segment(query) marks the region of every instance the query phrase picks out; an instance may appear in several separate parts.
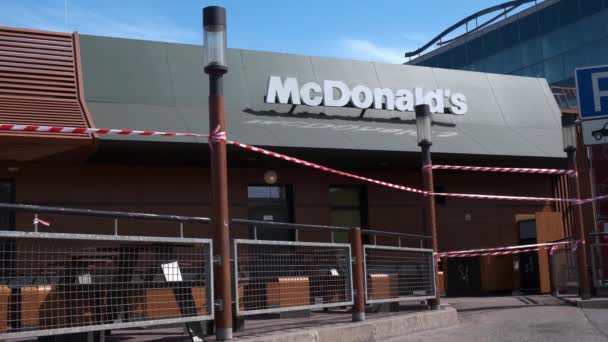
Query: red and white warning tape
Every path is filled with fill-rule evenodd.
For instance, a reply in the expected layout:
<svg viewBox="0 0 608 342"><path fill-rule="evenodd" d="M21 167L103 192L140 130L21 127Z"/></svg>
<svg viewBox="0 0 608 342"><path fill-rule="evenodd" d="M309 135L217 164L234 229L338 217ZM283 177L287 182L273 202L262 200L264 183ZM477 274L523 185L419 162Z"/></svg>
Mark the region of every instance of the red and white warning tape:
<svg viewBox="0 0 608 342"><path fill-rule="evenodd" d="M38 125L25 125L3 124L0 127L0 131L23 131L32 132L55 133L89 134L112 135L129 135L152 136L179 137L209 137L209 134L186 133L168 132L163 132L143 130L117 129L97 128L75 127L40 126Z"/></svg>
<svg viewBox="0 0 608 342"><path fill-rule="evenodd" d="M569 199L546 197L512 196L504 195L475 194L453 193L442 193L430 192L410 187L390 183L356 175L326 167L321 165L305 161L292 157L253 146L228 140L227 143L236 146L252 151L305 166L315 168L323 171L372 183L401 190L425 195L451 197L475 199L488 199L514 201L541 202L567 202L576 205L608 199L608 195L600 196L583 200L575 199Z"/></svg>
<svg viewBox="0 0 608 342"><path fill-rule="evenodd" d="M456 251L436 253L436 257L439 258L469 257L482 256L488 256L509 255L541 250L551 247L552 253L555 249L561 245L567 245L578 246L579 241L571 242L573 241L562 241L560 242L546 243L526 245L493 248Z"/></svg>
<svg viewBox="0 0 608 342"><path fill-rule="evenodd" d="M33 221L33 223L34 225L41 224L48 227L49 226L51 225L50 222L42 220L37 217L35 217Z"/></svg>
<svg viewBox="0 0 608 342"><path fill-rule="evenodd" d="M432 170L445 170L468 171L486 172L509 173L543 174L558 175L567 175L574 176L578 174L575 170L559 169L530 168L495 167L466 166L452 165L432 165Z"/></svg>
<svg viewBox="0 0 608 342"><path fill-rule="evenodd" d="M540 247L536 248L532 248L515 250L499 251L494 252L476 253L468 253L458 254L447 256L442 256L440 252L439 258L445 257L450 258L455 258L453 257L461 258L466 257L489 256L511 255L515 254L519 254L528 252L539 251L540 249L544 249L547 247Z"/></svg>
<svg viewBox="0 0 608 342"><path fill-rule="evenodd" d="M227 143L244 149L276 158L323 171L367 182L392 188L409 192L428 195L429 192L423 190L387 182L377 180L349 173L331 168L318 164L306 161L274 152L261 148L238 142L228 140Z"/></svg>
<svg viewBox="0 0 608 342"><path fill-rule="evenodd" d="M176 137L203 137L207 138L210 144L223 141L230 145L236 146L251 151L323 171L375 184L400 190L429 196L437 196L454 197L476 199L490 199L514 201L543 202L568 202L572 204L577 205L608 199L608 195L585 199L569 199L538 197L474 194L452 193L434 193L415 188L382 181L349 173L324 166L257 147L234 141L227 140L226 133L216 128L212 134L186 133L139 130L98 128L27 125L0 124L0 131L21 131L55 133L93 134L106 135L128 135L151 136Z"/></svg>

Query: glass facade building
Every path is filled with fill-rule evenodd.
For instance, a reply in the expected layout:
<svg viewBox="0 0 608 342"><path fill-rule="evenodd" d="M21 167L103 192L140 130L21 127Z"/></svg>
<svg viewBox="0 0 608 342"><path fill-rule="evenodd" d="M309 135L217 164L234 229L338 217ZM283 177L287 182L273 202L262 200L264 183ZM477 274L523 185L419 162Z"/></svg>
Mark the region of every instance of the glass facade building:
<svg viewBox="0 0 608 342"><path fill-rule="evenodd" d="M560 86L574 86L574 68L593 65L608 64L608 0L546 0L528 9L485 28L465 36L451 43L413 59L408 64L425 66L546 78L551 85Z"/></svg>

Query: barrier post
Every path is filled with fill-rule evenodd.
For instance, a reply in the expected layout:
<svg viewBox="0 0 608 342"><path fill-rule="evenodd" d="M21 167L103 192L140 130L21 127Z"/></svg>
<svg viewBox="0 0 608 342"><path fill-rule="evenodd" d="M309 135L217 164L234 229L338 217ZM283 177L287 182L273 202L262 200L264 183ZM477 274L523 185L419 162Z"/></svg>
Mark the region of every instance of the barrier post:
<svg viewBox="0 0 608 342"><path fill-rule="evenodd" d="M575 225L576 229L575 233L580 244L577 251L578 259L577 257L579 273L579 294L582 299L588 299L591 297L589 276L587 262L587 247L585 242L586 237L583 213L581 204L573 204L576 217ZM580 199L580 188L578 176L571 176L569 181L571 192L575 199ZM576 150L568 149L567 151L568 160L568 164L571 169L576 169L576 165L575 158Z"/></svg>
<svg viewBox="0 0 608 342"><path fill-rule="evenodd" d="M431 128L431 114L429 104L424 104L415 106L418 144L421 148L422 156L422 169L424 190L428 193L424 193L424 201L425 201L427 233L430 232L432 239L432 248L434 253L438 253L438 247L436 223L435 199L433 195L434 189L433 172L432 168L431 153L430 149L432 145ZM440 305L440 293L437 286L438 270L438 264L433 256L435 279L435 298L429 301L429 303L432 309L439 309Z"/></svg>
<svg viewBox="0 0 608 342"><path fill-rule="evenodd" d="M203 9L203 23L205 39L204 48L205 65L204 70L209 76L210 87L209 102L209 116L211 172L211 198L213 241L215 265L215 277L214 292L216 296L216 313L215 317L216 335L217 340L227 340L232 339L232 294L231 290L230 255L227 170L226 151L226 141L219 136L225 131L225 118L223 88L223 75L227 72L226 59L226 15L224 7L210 6Z"/></svg>
<svg viewBox="0 0 608 342"><path fill-rule="evenodd" d="M350 238L352 254L355 264L353 268L353 286L355 291L354 296L354 303L352 311L352 321L356 322L365 320L365 297L364 278L365 276L364 272L363 257L362 234L360 228L355 228L350 231Z"/></svg>
<svg viewBox="0 0 608 342"><path fill-rule="evenodd" d="M585 231L584 220L581 203L573 203L575 218L575 234L580 244L577 255L578 255L579 293L582 299L590 299L590 291L589 276L587 264L587 248L585 242L586 236ZM576 159L578 131L577 126L577 115L562 113L562 127L563 149L567 154L568 169L578 171ZM581 200L579 177L576 175L572 175L569 180L570 196L577 200Z"/></svg>

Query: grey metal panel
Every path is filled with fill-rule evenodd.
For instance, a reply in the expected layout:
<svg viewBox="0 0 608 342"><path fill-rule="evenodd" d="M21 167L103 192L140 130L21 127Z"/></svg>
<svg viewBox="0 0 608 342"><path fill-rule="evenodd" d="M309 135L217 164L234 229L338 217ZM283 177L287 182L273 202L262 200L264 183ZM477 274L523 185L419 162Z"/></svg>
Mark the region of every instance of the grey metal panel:
<svg viewBox="0 0 608 342"><path fill-rule="evenodd" d="M254 141L256 145L263 146L281 146L281 141L275 136L273 132L268 126L275 122L280 121L272 117L258 117L251 115L244 114L241 108L226 107L226 123L227 137L228 139L250 144ZM204 118L207 120L206 112ZM209 126L206 122L205 126ZM206 128L204 132L207 132Z"/></svg>
<svg viewBox="0 0 608 342"><path fill-rule="evenodd" d="M368 109L360 120L361 110L352 108L317 107L265 104L264 100L269 76L297 77L300 84L311 81L320 83L324 80L342 80L351 87L361 84L371 87L385 87L394 90L419 86L427 92L440 87L466 94L469 112L462 116L434 114L434 152L533 156L562 157L560 137L559 111L546 81L539 79L417 67L231 49L228 54L229 70L225 80L226 110L229 139L241 141L252 145L396 151L418 151L415 134L414 113L388 112ZM207 77L201 69L201 46L160 43L81 35L85 93L94 121L98 127L142 129L204 133L208 131ZM101 139L168 141L165 137L101 136ZM207 143L205 139L171 139L171 141ZM536 135L528 138L527 131L519 128L533 129Z"/></svg>
<svg viewBox="0 0 608 342"><path fill-rule="evenodd" d="M334 130L330 131L326 130L326 134L311 134L313 131L306 126L311 122L295 119L287 118L282 118L280 125L268 125L267 127L283 146L292 147L301 147L324 148L330 147L340 149L354 149L358 146L345 137L344 133Z"/></svg>
<svg viewBox="0 0 608 342"><path fill-rule="evenodd" d="M88 106L91 113L98 113L93 117L95 123L98 127L113 128L118 126L125 129L155 130L162 131L185 132L191 131L188 126L175 107L169 107L138 104L128 104L97 102L88 101ZM158 137L132 136L116 135L104 135L100 137L104 140L158 141L167 141L169 140ZM174 142L207 142L204 138L172 137L169 141Z"/></svg>
<svg viewBox="0 0 608 342"><path fill-rule="evenodd" d="M437 81L439 88L449 89L453 92L457 92L465 94L468 100L469 111L464 115L459 116L449 115L438 115L436 116L449 117L451 121L458 124L463 123L486 125L504 126L505 122L502 112L497 110L498 106L494 93L491 88L486 74L474 72L466 72L444 69L432 69L434 77ZM467 82L462 82L465 77ZM480 102L478 99L484 99Z"/></svg>
<svg viewBox="0 0 608 342"><path fill-rule="evenodd" d="M259 112L263 114L272 114L273 112L284 113L288 111L290 106L270 104L264 103L269 76L274 75L285 77L297 77L301 83L313 81L317 81L310 64L310 57L302 56L240 50L245 85L248 90L247 95L241 93L235 96L248 96L249 106L242 109L250 111Z"/></svg>
<svg viewBox="0 0 608 342"><path fill-rule="evenodd" d="M561 129L555 118L559 118L560 112L555 110L553 106L548 106L546 98L547 94L536 78L522 77L506 75L486 74L488 78L506 122L511 127L550 128Z"/></svg>
<svg viewBox="0 0 608 342"><path fill-rule="evenodd" d="M84 73L83 77L84 83L86 100L109 102L146 104L151 105L174 105L175 101L170 87L172 82L167 66L167 51L168 45L175 49L175 45L166 43L82 35L81 40L81 54Z"/></svg>
<svg viewBox="0 0 608 342"><path fill-rule="evenodd" d="M171 80L170 86L175 98L175 102L178 107L199 107L207 113L209 89L208 78L202 67L202 46L179 44L172 44L172 48L168 49L168 64ZM247 96L249 89L245 81L245 76L240 51L231 49L228 53L228 64L230 68L228 73L224 75L224 94L234 94L236 95L226 97L227 104L231 106L237 106L240 108L246 108L250 103L248 96Z"/></svg>
<svg viewBox="0 0 608 342"><path fill-rule="evenodd" d="M432 125L433 143L432 151L442 153L457 153L478 154L483 155L490 154L486 146L484 146L461 130L459 126L452 127L448 126L440 126Z"/></svg>
<svg viewBox="0 0 608 342"><path fill-rule="evenodd" d="M521 127L516 127L512 129L519 133L522 139L535 145L543 151L545 156L550 156L562 158L567 157L563 149L563 145L561 131L549 129Z"/></svg>
<svg viewBox="0 0 608 342"><path fill-rule="evenodd" d="M404 89L412 90L416 87L421 87L427 91L432 90L438 87L437 83L433 75L433 69L425 67L400 66L396 68L393 64L374 63L374 67L378 78L380 82L379 86L393 90ZM414 120L414 113L394 111L390 116L398 117L404 120ZM386 111L369 110L365 117L386 117Z"/></svg>
<svg viewBox="0 0 608 342"><path fill-rule="evenodd" d="M168 85L175 96L175 104L180 107L196 107L207 108L209 91L208 80L204 73L202 66L202 47L194 45L180 45L168 49L167 56L168 61L167 66L170 73L171 80L171 84ZM232 54L229 54L229 60L232 60Z"/></svg>
<svg viewBox="0 0 608 342"><path fill-rule="evenodd" d="M377 150L390 151L403 151L407 152L418 151L417 140L415 134L415 127L410 124L400 123L386 123L364 122L348 122L331 129L344 129L343 132L359 149L366 149L366 146L377 146ZM355 129L349 130L345 130L348 125L355 126L359 126Z"/></svg>
<svg viewBox="0 0 608 342"><path fill-rule="evenodd" d="M549 84L547 80L543 78L535 78L539 84L539 86L543 91L545 95L545 102L550 113L550 116L553 120L556 125L561 128L561 110L554 96Z"/></svg>
<svg viewBox="0 0 608 342"><path fill-rule="evenodd" d="M489 154L496 155L523 156L534 156L541 157L546 156L546 152L537 146L534 141L528 141L523 134L513 129L506 129L503 127L487 125L488 126L474 125L460 125L459 128L464 131L467 135L472 137L487 150Z"/></svg>
<svg viewBox="0 0 608 342"><path fill-rule="evenodd" d="M375 68L375 63L362 61L344 60L332 58L310 57L310 59L314 73L317 77L317 81L321 82L324 80L339 80L343 81L352 88L357 85L364 85L371 88L381 86Z"/></svg>

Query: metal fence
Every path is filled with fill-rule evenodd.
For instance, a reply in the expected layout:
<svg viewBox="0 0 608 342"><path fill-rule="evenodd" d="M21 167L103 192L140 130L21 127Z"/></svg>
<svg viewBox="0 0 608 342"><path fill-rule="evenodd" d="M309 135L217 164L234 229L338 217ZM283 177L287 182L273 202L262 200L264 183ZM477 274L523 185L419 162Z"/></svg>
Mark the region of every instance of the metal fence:
<svg viewBox="0 0 608 342"><path fill-rule="evenodd" d="M601 232L603 233L594 233L590 234L594 239L594 243L590 245L592 266L593 282L595 287L600 288L604 288L608 287L608 234Z"/></svg>
<svg viewBox="0 0 608 342"><path fill-rule="evenodd" d="M201 239L166 238L0 231L1 268L0 275L0 339L39 336L162 324L207 320L213 318L211 250L211 240Z"/></svg>
<svg viewBox="0 0 608 342"><path fill-rule="evenodd" d="M435 267L432 249L396 247L373 245L364 245L365 290L367 303L376 303L415 300L422 300L434 298L436 289Z"/></svg>
<svg viewBox="0 0 608 342"><path fill-rule="evenodd" d="M353 301L352 278L352 262L350 244L249 240L234 240L233 251L235 276L234 289L237 315L241 316L259 314L352 305Z"/></svg>
<svg viewBox="0 0 608 342"><path fill-rule="evenodd" d="M577 257L578 259L577 251L573 251L569 248L560 248L554 251L552 255L550 255L552 280L554 289L557 293L564 293L577 291L579 286L578 263Z"/></svg>
<svg viewBox="0 0 608 342"><path fill-rule="evenodd" d="M206 239L183 238L185 224L208 224L210 218L94 210L0 203L0 211L32 213L34 232L0 230L0 340L117 329L123 328L208 320L213 318L213 276L211 260L212 242ZM126 226L139 227L150 225L150 221L166 221L181 238L119 235L119 220L134 221ZM62 216L86 216L112 227L114 235L71 234L59 233L64 225L80 225L82 221L71 221ZM54 218L52 226L43 228L54 232L39 232L39 226L49 224L37 218L40 213Z"/></svg>

